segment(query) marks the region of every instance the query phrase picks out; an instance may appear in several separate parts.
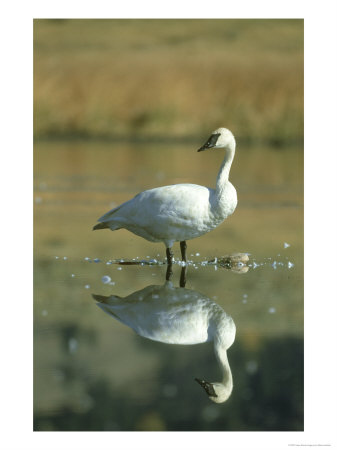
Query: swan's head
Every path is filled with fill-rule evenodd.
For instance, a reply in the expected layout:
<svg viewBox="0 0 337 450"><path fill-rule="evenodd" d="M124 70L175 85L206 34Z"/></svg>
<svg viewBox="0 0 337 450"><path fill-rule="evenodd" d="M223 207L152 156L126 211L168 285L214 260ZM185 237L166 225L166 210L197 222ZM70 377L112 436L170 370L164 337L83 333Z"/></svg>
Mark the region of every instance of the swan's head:
<svg viewBox="0 0 337 450"><path fill-rule="evenodd" d="M209 382L195 378L195 379L205 390L210 400L211 400L216 403L222 403L226 401L230 396L232 392L233 385L232 382L231 382L226 385L222 383L218 382Z"/></svg>
<svg viewBox="0 0 337 450"><path fill-rule="evenodd" d="M203 151L212 148L222 148L235 149L235 139L231 131L225 128L219 128L214 131L213 131L211 135L207 141L198 151Z"/></svg>

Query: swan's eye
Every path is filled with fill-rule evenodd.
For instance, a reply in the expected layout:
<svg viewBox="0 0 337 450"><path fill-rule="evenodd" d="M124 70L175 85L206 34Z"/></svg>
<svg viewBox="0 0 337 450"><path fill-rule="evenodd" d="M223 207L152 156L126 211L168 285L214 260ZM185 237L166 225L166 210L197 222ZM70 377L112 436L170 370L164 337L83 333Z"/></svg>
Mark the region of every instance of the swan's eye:
<svg viewBox="0 0 337 450"><path fill-rule="evenodd" d="M206 149L213 148L215 146L220 135L220 133L215 133L217 134L212 134L208 140L198 151L201 151Z"/></svg>
<svg viewBox="0 0 337 450"><path fill-rule="evenodd" d="M206 146L209 148L211 148L215 146L220 135L220 133L215 134L211 135L211 136L205 145Z"/></svg>

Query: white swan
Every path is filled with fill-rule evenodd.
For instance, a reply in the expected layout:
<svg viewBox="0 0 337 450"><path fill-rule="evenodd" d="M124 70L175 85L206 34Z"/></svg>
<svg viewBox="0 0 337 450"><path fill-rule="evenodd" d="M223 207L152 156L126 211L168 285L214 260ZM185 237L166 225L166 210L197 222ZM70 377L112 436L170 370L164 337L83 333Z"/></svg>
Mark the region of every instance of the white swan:
<svg viewBox="0 0 337 450"><path fill-rule="evenodd" d="M132 199L113 209L98 219L99 223L94 226L94 230L107 228L113 230L124 228L152 242L161 242L165 244L168 263L172 263L173 254L171 250L173 243L179 241L183 261L186 261L186 240L198 237L214 229L233 213L237 204L237 195L234 186L230 183L228 178L235 151L235 140L233 135L227 128L219 128L212 133L208 140L198 151L214 148L223 148L227 150L218 174L215 189L192 184L179 184L155 188L140 193Z"/></svg>
<svg viewBox="0 0 337 450"><path fill-rule="evenodd" d="M182 288L175 288L171 282L167 282L162 286L151 285L126 297L93 295L99 307L108 314L131 328L140 336L163 343L187 345L198 344L213 340L215 353L222 371L222 382L209 382L195 378L199 384L204 388L210 399L216 403L221 403L227 400L232 391L233 385L232 376L227 356L227 349L234 343L236 329L233 319L225 313L223 309L204 295L193 290Z"/></svg>

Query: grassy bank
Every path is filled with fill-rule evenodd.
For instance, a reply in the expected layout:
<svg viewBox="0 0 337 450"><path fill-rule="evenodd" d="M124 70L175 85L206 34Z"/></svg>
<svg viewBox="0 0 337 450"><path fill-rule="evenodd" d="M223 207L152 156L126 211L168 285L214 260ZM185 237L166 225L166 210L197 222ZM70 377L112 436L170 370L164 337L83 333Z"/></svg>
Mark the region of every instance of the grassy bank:
<svg viewBox="0 0 337 450"><path fill-rule="evenodd" d="M303 20L35 20L34 26L34 138L82 136L91 137L146 139L171 136L178 139L204 136L217 126L226 126L242 139L281 145L287 142L302 142L303 134Z"/></svg>

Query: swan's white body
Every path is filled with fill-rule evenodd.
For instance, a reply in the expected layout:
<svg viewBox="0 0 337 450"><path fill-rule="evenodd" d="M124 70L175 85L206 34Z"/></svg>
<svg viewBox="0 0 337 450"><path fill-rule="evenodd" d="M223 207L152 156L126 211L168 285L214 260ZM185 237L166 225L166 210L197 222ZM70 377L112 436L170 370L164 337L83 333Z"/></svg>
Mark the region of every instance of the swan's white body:
<svg viewBox="0 0 337 450"><path fill-rule="evenodd" d="M198 237L214 229L233 213L237 204L237 196L235 188L228 180L229 173L235 152L235 139L231 132L224 128L219 128L213 132L209 140L200 150L204 150L208 148L226 148L226 153L218 175L215 189L193 184L179 184L155 188L140 193L132 199L113 209L98 219L99 223L93 229L109 228L113 230L124 228L152 242L163 242L168 250L172 248L174 242L181 242Z"/></svg>
<svg viewBox="0 0 337 450"><path fill-rule="evenodd" d="M233 319L218 305L203 295L193 290L173 287L172 282L167 282L162 286L149 286L124 298L113 296L107 297L94 295L99 307L104 311L132 329L139 335L152 340L169 344L192 345L214 340L214 350L223 373L223 378L220 383L211 383L197 380L205 389L212 401L219 403L225 401L231 394L233 385L231 372L227 357L227 349L234 343L236 329Z"/></svg>

